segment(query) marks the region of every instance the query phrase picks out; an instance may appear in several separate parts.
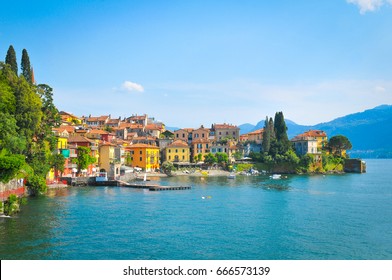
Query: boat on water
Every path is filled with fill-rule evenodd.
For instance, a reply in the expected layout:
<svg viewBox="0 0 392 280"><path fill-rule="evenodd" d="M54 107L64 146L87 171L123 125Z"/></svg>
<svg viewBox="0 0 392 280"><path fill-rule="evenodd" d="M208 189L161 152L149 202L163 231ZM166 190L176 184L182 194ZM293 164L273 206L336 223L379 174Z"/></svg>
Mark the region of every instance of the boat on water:
<svg viewBox="0 0 392 280"><path fill-rule="evenodd" d="M236 174L235 173L231 173L226 177L229 179L235 179L236 178Z"/></svg>
<svg viewBox="0 0 392 280"><path fill-rule="evenodd" d="M274 174L269 177L272 179L281 179L281 174Z"/></svg>

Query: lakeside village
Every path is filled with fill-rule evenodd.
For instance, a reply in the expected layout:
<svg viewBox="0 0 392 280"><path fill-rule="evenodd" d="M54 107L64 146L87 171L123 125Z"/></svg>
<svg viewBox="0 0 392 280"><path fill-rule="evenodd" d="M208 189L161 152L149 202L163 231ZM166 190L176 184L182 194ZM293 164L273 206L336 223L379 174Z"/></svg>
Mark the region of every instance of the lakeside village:
<svg viewBox="0 0 392 280"><path fill-rule="evenodd" d="M286 152L286 158L279 159L279 153L275 152L275 159L270 155L263 156L263 138L266 137L265 128L241 135L239 127L229 124L212 124L211 128L202 127L196 128L184 128L173 131L166 130L164 124L144 115L135 115L125 118L113 118L109 115L80 117L63 111L59 113L62 121L60 126L51 129L57 141L56 153L64 162L52 167L46 177L46 184L50 187L55 188L81 184L98 185L106 185L108 180L118 183L123 182L130 182L141 179L146 180L145 176L174 176L178 175L201 176L218 175L231 177L234 173L247 176L263 173L290 173L365 172L363 164L357 165L355 160L345 165L346 149L335 150L329 155L328 140L326 133L320 130L309 130L290 140L292 150ZM11 194L21 195L26 194L25 179L12 179L9 184L2 184L2 199Z"/></svg>
<svg viewBox="0 0 392 280"><path fill-rule="evenodd" d="M351 149L351 143L346 137L338 135L329 139L324 131L316 130L307 131L289 140L287 134L287 129L282 112L275 113L275 118L266 118L264 128L241 135L238 125L213 123L209 128L202 125L198 128L183 128L172 131L166 129L165 124L157 121L146 114L114 118L110 115L79 117L64 111L59 112L53 102L53 90L49 85L35 83L33 70L29 62L27 51L23 50L22 59L22 73L19 77L15 56L11 45L4 64L0 62L0 184L1 205L0 214L10 215L19 211L24 195L38 195L46 193L48 188L56 188L82 184L90 185L125 184L139 179L146 180L146 176L173 176L177 175L202 176L222 175L231 178L242 175L275 174L275 178L279 178L280 174L356 172L365 172L366 168L364 161L349 159L345 151Z"/></svg>

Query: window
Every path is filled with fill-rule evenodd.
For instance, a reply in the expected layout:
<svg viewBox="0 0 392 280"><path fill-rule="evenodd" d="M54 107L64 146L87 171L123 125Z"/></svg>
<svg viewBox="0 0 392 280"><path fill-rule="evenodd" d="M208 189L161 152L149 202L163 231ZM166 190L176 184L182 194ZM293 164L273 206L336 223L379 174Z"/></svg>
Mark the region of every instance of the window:
<svg viewBox="0 0 392 280"><path fill-rule="evenodd" d="M168 153L171 153L171 149L168 149Z"/></svg>
<svg viewBox="0 0 392 280"><path fill-rule="evenodd" d="M175 152L178 153L178 149L176 149Z"/></svg>
<svg viewBox="0 0 392 280"><path fill-rule="evenodd" d="M169 156L168 159L171 160L171 156Z"/></svg>
<svg viewBox="0 0 392 280"><path fill-rule="evenodd" d="M185 149L182 149L182 153L185 153Z"/></svg>
<svg viewBox="0 0 392 280"><path fill-rule="evenodd" d="M206 137L205 136L204 132L202 135L202 138Z"/></svg>
<svg viewBox="0 0 392 280"><path fill-rule="evenodd" d="M143 158L141 157L140 156L139 161L143 161Z"/></svg>
<svg viewBox="0 0 392 280"><path fill-rule="evenodd" d="M185 160L185 156L182 156L182 159Z"/></svg>
<svg viewBox="0 0 392 280"><path fill-rule="evenodd" d="M182 134L182 137L185 138L185 134Z"/></svg>
<svg viewBox="0 0 392 280"><path fill-rule="evenodd" d="M143 151L140 151L140 155L144 154L143 153Z"/></svg>

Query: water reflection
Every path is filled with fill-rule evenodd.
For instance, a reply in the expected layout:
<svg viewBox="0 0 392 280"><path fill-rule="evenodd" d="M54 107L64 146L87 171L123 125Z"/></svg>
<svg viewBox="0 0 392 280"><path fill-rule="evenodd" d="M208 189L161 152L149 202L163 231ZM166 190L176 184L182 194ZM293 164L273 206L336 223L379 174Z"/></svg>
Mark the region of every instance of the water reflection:
<svg viewBox="0 0 392 280"><path fill-rule="evenodd" d="M35 198L28 198L28 203L22 207L22 213L9 219L0 219L0 259L50 259L57 258L55 247L59 245L52 241L56 235L54 230L59 227L61 222L59 212L64 211L64 206L62 201L48 197L39 197ZM65 192L59 192L60 195Z"/></svg>
<svg viewBox="0 0 392 280"><path fill-rule="evenodd" d="M282 191L289 191L291 189L290 185L286 184L276 183L264 183L262 186L263 189L266 190L271 191L269 190Z"/></svg>

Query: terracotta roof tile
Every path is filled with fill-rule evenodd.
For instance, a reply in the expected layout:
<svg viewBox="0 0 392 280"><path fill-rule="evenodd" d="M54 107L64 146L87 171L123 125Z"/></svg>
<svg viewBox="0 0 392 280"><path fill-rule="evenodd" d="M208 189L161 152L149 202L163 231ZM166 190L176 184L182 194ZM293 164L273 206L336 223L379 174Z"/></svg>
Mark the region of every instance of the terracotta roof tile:
<svg viewBox="0 0 392 280"><path fill-rule="evenodd" d="M158 148L160 147L151 145L140 143L136 144L131 144L129 147L130 149L135 148L149 148L160 149Z"/></svg>
<svg viewBox="0 0 392 280"><path fill-rule="evenodd" d="M168 147L185 147L189 148L188 144L185 141L181 140L177 140L167 146Z"/></svg>

